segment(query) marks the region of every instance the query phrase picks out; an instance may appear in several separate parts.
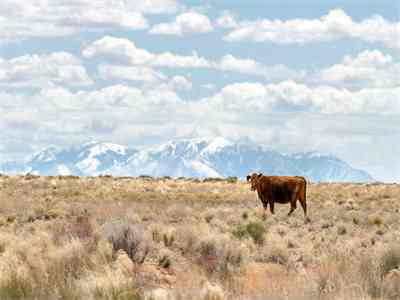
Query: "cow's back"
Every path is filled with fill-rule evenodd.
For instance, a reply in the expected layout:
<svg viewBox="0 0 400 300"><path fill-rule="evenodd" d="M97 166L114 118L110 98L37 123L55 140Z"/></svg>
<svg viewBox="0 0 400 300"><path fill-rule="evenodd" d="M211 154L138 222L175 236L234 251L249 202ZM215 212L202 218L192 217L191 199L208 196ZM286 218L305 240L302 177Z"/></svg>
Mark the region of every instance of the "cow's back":
<svg viewBox="0 0 400 300"><path fill-rule="evenodd" d="M265 176L261 179L263 180L262 188L263 186L262 192L268 199L272 199L278 203L287 203L291 201L293 193L297 191L302 183L304 178L302 180L300 177L292 176Z"/></svg>

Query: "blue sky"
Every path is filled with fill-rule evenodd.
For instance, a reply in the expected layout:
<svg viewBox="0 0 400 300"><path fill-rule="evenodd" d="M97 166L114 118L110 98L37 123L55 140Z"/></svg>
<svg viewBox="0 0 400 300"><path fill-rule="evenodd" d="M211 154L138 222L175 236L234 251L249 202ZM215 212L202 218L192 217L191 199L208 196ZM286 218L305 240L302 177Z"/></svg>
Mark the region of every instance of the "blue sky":
<svg viewBox="0 0 400 300"><path fill-rule="evenodd" d="M283 152L292 152L316 150L335 154L352 165L366 170L379 180L400 181L400 57L400 1L370 1L190 1L168 0L137 1L35 0L30 1L4 0L0 5L0 112L3 117L0 121L0 161L21 158L48 145L66 146L93 139L125 144L139 147L179 138L222 135L231 140L249 139Z"/></svg>

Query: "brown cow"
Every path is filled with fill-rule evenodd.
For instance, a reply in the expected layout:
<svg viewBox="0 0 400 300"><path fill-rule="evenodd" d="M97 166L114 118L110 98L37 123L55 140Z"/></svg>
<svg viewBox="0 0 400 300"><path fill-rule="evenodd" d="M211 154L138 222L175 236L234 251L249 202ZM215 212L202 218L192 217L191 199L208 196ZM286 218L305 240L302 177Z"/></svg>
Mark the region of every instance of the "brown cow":
<svg viewBox="0 0 400 300"><path fill-rule="evenodd" d="M247 181L251 183L251 190L256 191L263 205L266 210L269 203L271 213L274 214L274 203L290 203L291 207L288 215L290 216L297 207L296 203L298 199L304 211L305 216L307 219L306 190L306 181L304 177L298 176L265 176L261 174L252 173L254 174L247 176Z"/></svg>

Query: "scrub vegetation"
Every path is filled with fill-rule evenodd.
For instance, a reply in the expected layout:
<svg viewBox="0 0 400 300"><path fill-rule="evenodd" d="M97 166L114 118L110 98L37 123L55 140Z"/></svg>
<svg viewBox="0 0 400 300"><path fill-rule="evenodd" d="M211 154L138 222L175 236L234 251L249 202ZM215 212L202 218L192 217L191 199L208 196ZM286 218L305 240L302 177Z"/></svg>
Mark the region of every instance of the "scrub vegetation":
<svg viewBox="0 0 400 300"><path fill-rule="evenodd" d="M270 300L355 299L400 299L400 186L393 184L308 183L307 198L310 221L305 223L303 212L299 208L288 218L289 205L275 205L275 216L265 212L255 193L251 192L248 184L235 178L204 180L181 178L175 180L168 177L156 179L146 176L136 178L103 176L82 178L71 176L47 177L2 175L0 181L0 299L111 299L142 300L197 299L201 300L222 299Z"/></svg>

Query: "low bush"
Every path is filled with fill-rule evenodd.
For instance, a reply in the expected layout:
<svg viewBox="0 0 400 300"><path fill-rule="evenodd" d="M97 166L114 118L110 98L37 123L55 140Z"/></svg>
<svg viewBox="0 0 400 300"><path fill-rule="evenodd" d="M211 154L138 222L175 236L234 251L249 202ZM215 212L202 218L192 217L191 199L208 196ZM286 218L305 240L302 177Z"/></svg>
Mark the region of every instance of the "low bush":
<svg viewBox="0 0 400 300"><path fill-rule="evenodd" d="M114 254L120 250L125 251L129 258L135 263L142 264L145 260L150 251L151 245L149 240L144 236L144 231L124 221L116 221L105 224L105 232L107 239L112 245L113 250Z"/></svg>
<svg viewBox="0 0 400 300"><path fill-rule="evenodd" d="M234 229L232 233L236 238L240 239L244 238L248 234L246 225L240 224L238 225L237 225L235 229Z"/></svg>
<svg viewBox="0 0 400 300"><path fill-rule="evenodd" d="M232 177L227 177L226 180L226 182L231 183L237 183L238 179L237 177L231 176Z"/></svg>
<svg viewBox="0 0 400 300"><path fill-rule="evenodd" d="M264 226L263 223L254 221L250 222L246 225L240 224L236 227L232 233L235 237L239 239L243 238L247 236L250 236L256 244L261 245L264 243L264 235L266 231Z"/></svg>
<svg viewBox="0 0 400 300"><path fill-rule="evenodd" d="M199 256L198 260L200 265L209 273L219 273L221 277L228 276L230 272L242 266L245 260L246 254L243 248L236 242L231 240L225 236L215 236L213 237L209 237L204 239L199 242L197 249Z"/></svg>

